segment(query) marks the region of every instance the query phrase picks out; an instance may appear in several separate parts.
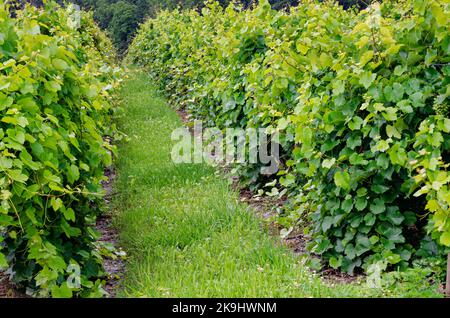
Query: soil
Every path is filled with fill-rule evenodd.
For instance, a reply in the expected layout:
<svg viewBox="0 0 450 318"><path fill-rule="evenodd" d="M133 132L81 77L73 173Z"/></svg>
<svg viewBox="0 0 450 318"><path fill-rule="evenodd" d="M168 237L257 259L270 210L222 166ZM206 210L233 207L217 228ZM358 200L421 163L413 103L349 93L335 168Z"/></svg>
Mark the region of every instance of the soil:
<svg viewBox="0 0 450 318"><path fill-rule="evenodd" d="M106 281L104 289L108 293L107 297L111 298L115 297L119 288L125 272L125 260L123 251L121 249L118 242L119 240L118 230L112 224L112 214L104 214L97 218L96 230L102 234L97 242L110 244L115 247L118 253L113 253L109 256L104 256L104 269L107 275ZM113 184L116 174L114 168L110 167L105 170L105 175L109 180L103 183L103 188L106 193L104 199L106 205L109 206L112 196L114 196L113 189Z"/></svg>
<svg viewBox="0 0 450 318"><path fill-rule="evenodd" d="M0 298L28 298L29 296L23 293L19 292L15 286L10 282L8 276L3 273L0 272Z"/></svg>
<svg viewBox="0 0 450 318"><path fill-rule="evenodd" d="M113 254L113 256L105 257L103 261L104 269L107 274L106 282L104 288L108 295L107 297L112 298L116 297L117 292L120 287L120 284L122 280L125 269L125 261L123 257ZM118 234L116 229L112 225L112 217L108 215L104 215L97 218L96 230L100 232L101 236L99 242L112 244L118 250Z"/></svg>
<svg viewBox="0 0 450 318"><path fill-rule="evenodd" d="M189 115L187 111L186 110L181 108L181 109L176 110L182 122L185 124L189 123L190 119L189 121Z"/></svg>

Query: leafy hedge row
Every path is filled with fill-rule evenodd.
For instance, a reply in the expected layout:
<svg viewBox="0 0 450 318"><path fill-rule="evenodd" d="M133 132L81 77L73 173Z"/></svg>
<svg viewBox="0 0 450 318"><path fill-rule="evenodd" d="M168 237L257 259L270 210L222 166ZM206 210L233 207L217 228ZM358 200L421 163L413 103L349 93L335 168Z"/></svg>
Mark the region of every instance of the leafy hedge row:
<svg viewBox="0 0 450 318"><path fill-rule="evenodd" d="M223 11L217 3L209 3L200 14L194 11L166 11L143 25L129 50L129 61L144 66L161 81L161 87L183 107L187 108L194 116L219 127L273 127L284 134L281 140L283 167L277 177L277 186L289 196L288 219L295 223L308 218L313 239L310 247L313 252L322 255L331 266L351 273L357 268L371 265L400 268L407 267L416 257L436 255L450 245L450 128L449 85L450 75L449 2L433 0L400 0L373 4L362 12L346 11L334 2L305 1L288 12L273 11L265 0L250 11L231 6ZM255 164L242 167L242 176L254 183L260 181Z"/></svg>
<svg viewBox="0 0 450 318"><path fill-rule="evenodd" d="M102 295L101 281L97 278L102 275L102 261L94 243L98 235L93 229L96 217L100 211L102 191L101 182L104 178L104 167L111 164L111 154L115 149L104 137L113 135L115 128L110 124L111 106L111 91L117 84L117 71L112 66L115 60L114 51L110 42L94 23L91 15L76 11L71 7L64 9L50 2L44 9L37 9L30 6L15 12L16 18L12 18L7 5L3 1L0 5L0 230L0 267L5 267L14 282L26 287L31 294L39 296L69 297L73 295L89 296Z"/></svg>

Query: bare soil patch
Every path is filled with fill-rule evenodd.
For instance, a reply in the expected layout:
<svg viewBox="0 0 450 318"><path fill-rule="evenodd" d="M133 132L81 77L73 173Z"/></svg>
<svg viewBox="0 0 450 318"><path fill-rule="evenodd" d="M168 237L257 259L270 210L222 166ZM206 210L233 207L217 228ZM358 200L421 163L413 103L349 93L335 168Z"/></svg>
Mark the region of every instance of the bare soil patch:
<svg viewBox="0 0 450 318"><path fill-rule="evenodd" d="M96 230L101 233L101 235L98 242L104 245L113 247L116 249L106 256L105 255L103 261L104 269L107 275L106 279L105 288L109 298L114 298L116 295L123 277L125 270L125 254L121 249L119 245L119 235L117 230L113 225L111 214L105 214L98 217L96 223ZM103 188L106 193L104 199L106 206L109 206L112 196L114 196L113 189L113 184L116 174L114 168L112 167L105 170L105 175L109 180L103 183Z"/></svg>

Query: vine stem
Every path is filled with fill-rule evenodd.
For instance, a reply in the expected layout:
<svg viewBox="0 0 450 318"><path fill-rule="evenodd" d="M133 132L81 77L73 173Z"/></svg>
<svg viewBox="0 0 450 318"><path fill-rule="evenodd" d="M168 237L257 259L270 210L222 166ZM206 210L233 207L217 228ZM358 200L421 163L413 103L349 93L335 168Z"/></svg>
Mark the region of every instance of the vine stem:
<svg viewBox="0 0 450 318"><path fill-rule="evenodd" d="M18 219L19 224L22 231L23 232L24 230L21 220L20 216L12 200L10 198L9 201L11 204L16 215Z"/></svg>

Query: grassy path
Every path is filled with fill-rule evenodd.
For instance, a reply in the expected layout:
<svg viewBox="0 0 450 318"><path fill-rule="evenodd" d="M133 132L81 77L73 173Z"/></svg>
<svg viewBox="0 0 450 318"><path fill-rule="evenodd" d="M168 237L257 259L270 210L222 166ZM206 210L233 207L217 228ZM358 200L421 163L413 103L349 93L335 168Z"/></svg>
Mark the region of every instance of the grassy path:
<svg viewBox="0 0 450 318"><path fill-rule="evenodd" d="M320 297L362 296L368 291L366 287L349 285L329 286L310 274L290 251L278 245L264 230L245 204L238 203L238 195L228 187L226 180L215 174L214 170L204 165L174 165L170 157L171 146L170 135L173 129L181 125L178 115L167 104L165 100L157 95L154 88L145 75L135 74L123 85L122 96L126 115L117 120L121 130L129 136L130 140L119 147L119 159L117 165L116 191L119 193L113 203L116 215L115 222L121 233L121 241L130 254L130 258L123 289L119 296L170 297Z"/></svg>

